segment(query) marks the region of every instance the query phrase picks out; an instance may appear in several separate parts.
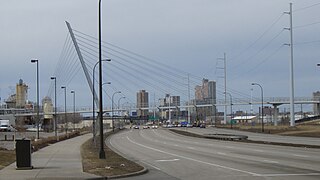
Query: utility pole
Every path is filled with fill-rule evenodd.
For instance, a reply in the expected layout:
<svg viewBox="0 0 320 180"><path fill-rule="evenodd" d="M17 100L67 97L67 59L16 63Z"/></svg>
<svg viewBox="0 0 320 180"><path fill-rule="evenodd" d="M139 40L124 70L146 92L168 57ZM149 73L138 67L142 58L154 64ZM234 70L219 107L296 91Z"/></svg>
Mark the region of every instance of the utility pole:
<svg viewBox="0 0 320 180"><path fill-rule="evenodd" d="M226 124L227 122L227 114L226 116L227 110L227 93L226 95L227 91L227 70L226 65L227 67L226 62L226 53L224 53L224 57L222 58L218 58L219 60L223 60L224 62L224 69L223 67L224 71L224 120L223 124Z"/></svg>
<svg viewBox="0 0 320 180"><path fill-rule="evenodd" d="M291 54L290 65L290 127L295 126L295 122L294 107L294 77L293 72L294 74L293 63L293 31L292 14L292 3L290 3L290 12L285 12L285 14L289 14L290 16L290 28L285 28L286 30L290 30L290 44L286 44L286 45L290 45Z"/></svg>

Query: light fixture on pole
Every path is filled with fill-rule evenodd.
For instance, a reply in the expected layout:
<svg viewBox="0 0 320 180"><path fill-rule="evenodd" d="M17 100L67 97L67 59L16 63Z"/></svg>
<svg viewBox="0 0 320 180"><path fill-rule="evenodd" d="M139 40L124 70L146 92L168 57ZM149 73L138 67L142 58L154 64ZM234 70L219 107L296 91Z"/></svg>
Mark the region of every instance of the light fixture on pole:
<svg viewBox="0 0 320 180"><path fill-rule="evenodd" d="M55 103L55 107L54 108L55 114L54 115L55 117L54 120L55 118L54 123L54 128L56 140L58 141L57 130L57 102L56 98L57 100L56 95L56 77L51 77L51 80L54 80L55 92L55 101L54 99Z"/></svg>
<svg viewBox="0 0 320 180"><path fill-rule="evenodd" d="M37 139L39 139L39 125L40 121L39 110L40 110L39 103L39 61L37 59L33 59L32 58L31 63L36 63L37 65L37 119L36 123L37 129Z"/></svg>
<svg viewBox="0 0 320 180"><path fill-rule="evenodd" d="M261 85L257 83L253 83L250 85L256 85L260 87L261 91L261 118L262 132L264 132L264 125L263 114L264 116L263 111L264 107L263 106L263 89Z"/></svg>
<svg viewBox="0 0 320 180"><path fill-rule="evenodd" d="M114 108L113 107L114 101L113 103L114 96L115 94L120 93L122 92L120 91L116 91L118 92L113 93L112 98L112 106L111 104L112 108L111 106L112 110L112 128L114 133L114 117L113 119L114 114L113 110Z"/></svg>

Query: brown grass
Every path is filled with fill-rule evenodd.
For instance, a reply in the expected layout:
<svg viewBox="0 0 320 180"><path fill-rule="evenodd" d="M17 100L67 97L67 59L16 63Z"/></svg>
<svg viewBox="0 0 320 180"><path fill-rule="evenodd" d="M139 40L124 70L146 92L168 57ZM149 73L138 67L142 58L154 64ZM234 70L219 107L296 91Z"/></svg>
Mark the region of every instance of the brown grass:
<svg viewBox="0 0 320 180"><path fill-rule="evenodd" d="M7 150L1 149L0 152L0 170L9 165L13 163L14 161L15 163L16 158L15 151L13 150Z"/></svg>
<svg viewBox="0 0 320 180"><path fill-rule="evenodd" d="M105 177L115 176L128 174L140 171L144 169L143 167L131 161L126 159L113 151L108 147L106 146L105 145L104 150L106 154L106 159L99 159L99 153L100 147L98 142L98 137L97 136L96 147L91 139L89 140L82 145L81 150L83 168L85 172ZM112 133L108 133L105 137L111 134Z"/></svg>

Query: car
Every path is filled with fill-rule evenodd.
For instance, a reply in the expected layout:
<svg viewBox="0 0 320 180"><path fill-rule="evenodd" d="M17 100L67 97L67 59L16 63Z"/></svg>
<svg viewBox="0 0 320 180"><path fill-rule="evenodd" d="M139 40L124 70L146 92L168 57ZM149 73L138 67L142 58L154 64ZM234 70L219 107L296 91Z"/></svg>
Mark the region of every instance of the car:
<svg viewBox="0 0 320 180"><path fill-rule="evenodd" d="M194 126L190 124L187 124L186 127L188 128L192 128Z"/></svg>
<svg viewBox="0 0 320 180"><path fill-rule="evenodd" d="M132 128L136 129L139 129L139 126L135 126Z"/></svg>
<svg viewBox="0 0 320 180"><path fill-rule="evenodd" d="M158 127L157 125L154 125L150 128L155 129L159 128Z"/></svg>
<svg viewBox="0 0 320 180"><path fill-rule="evenodd" d="M198 127L202 128L206 128L206 125L204 124L200 124L200 126Z"/></svg>
<svg viewBox="0 0 320 180"><path fill-rule="evenodd" d="M171 124L169 124L165 127L170 128L175 127Z"/></svg>
<svg viewBox="0 0 320 180"><path fill-rule="evenodd" d="M143 129L149 129L151 127L147 126L143 126Z"/></svg>

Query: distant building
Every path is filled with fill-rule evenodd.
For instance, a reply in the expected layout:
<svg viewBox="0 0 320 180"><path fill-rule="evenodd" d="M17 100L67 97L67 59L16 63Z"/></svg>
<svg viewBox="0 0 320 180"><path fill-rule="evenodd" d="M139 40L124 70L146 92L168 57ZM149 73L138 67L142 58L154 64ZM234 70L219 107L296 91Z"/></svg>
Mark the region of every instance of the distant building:
<svg viewBox="0 0 320 180"><path fill-rule="evenodd" d="M160 107L173 107L170 110L171 114L171 118L174 119L179 119L179 114L180 108L178 108L176 107L180 106L180 96L172 96L169 94L167 94L166 93L165 98L158 99L160 100ZM169 108L161 108L161 115L160 115L162 119L164 118L169 119ZM174 108L175 106L176 108Z"/></svg>
<svg viewBox="0 0 320 180"><path fill-rule="evenodd" d="M207 79L203 79L202 81L202 85L197 85L195 88L195 99L193 102L194 105L216 104L216 82L214 81L210 81ZM213 121L215 119L216 107L215 105L213 106L201 107L193 108L193 113L192 111L193 116L196 116L196 120L200 120L205 121L209 120Z"/></svg>
<svg viewBox="0 0 320 180"><path fill-rule="evenodd" d="M8 99L4 102L6 103L8 108L16 108L23 109L27 107L27 101L28 87L25 83L24 84L22 79L20 79L18 83L16 85L16 94L14 94L10 95Z"/></svg>
<svg viewBox="0 0 320 180"><path fill-rule="evenodd" d="M18 84L16 86L16 108L25 108L27 99L28 87L25 83L24 84L22 79L20 79Z"/></svg>
<svg viewBox="0 0 320 180"><path fill-rule="evenodd" d="M138 108L137 112L137 116L147 116L148 114L148 109L141 109L143 108L147 108L149 107L148 98L148 92L144 90L140 90L137 94L137 108Z"/></svg>
<svg viewBox="0 0 320 180"><path fill-rule="evenodd" d="M313 105L313 109L314 115L319 115L320 113L320 104L318 103ZM313 100L318 101L320 101L320 91L316 91L318 92L313 92Z"/></svg>

